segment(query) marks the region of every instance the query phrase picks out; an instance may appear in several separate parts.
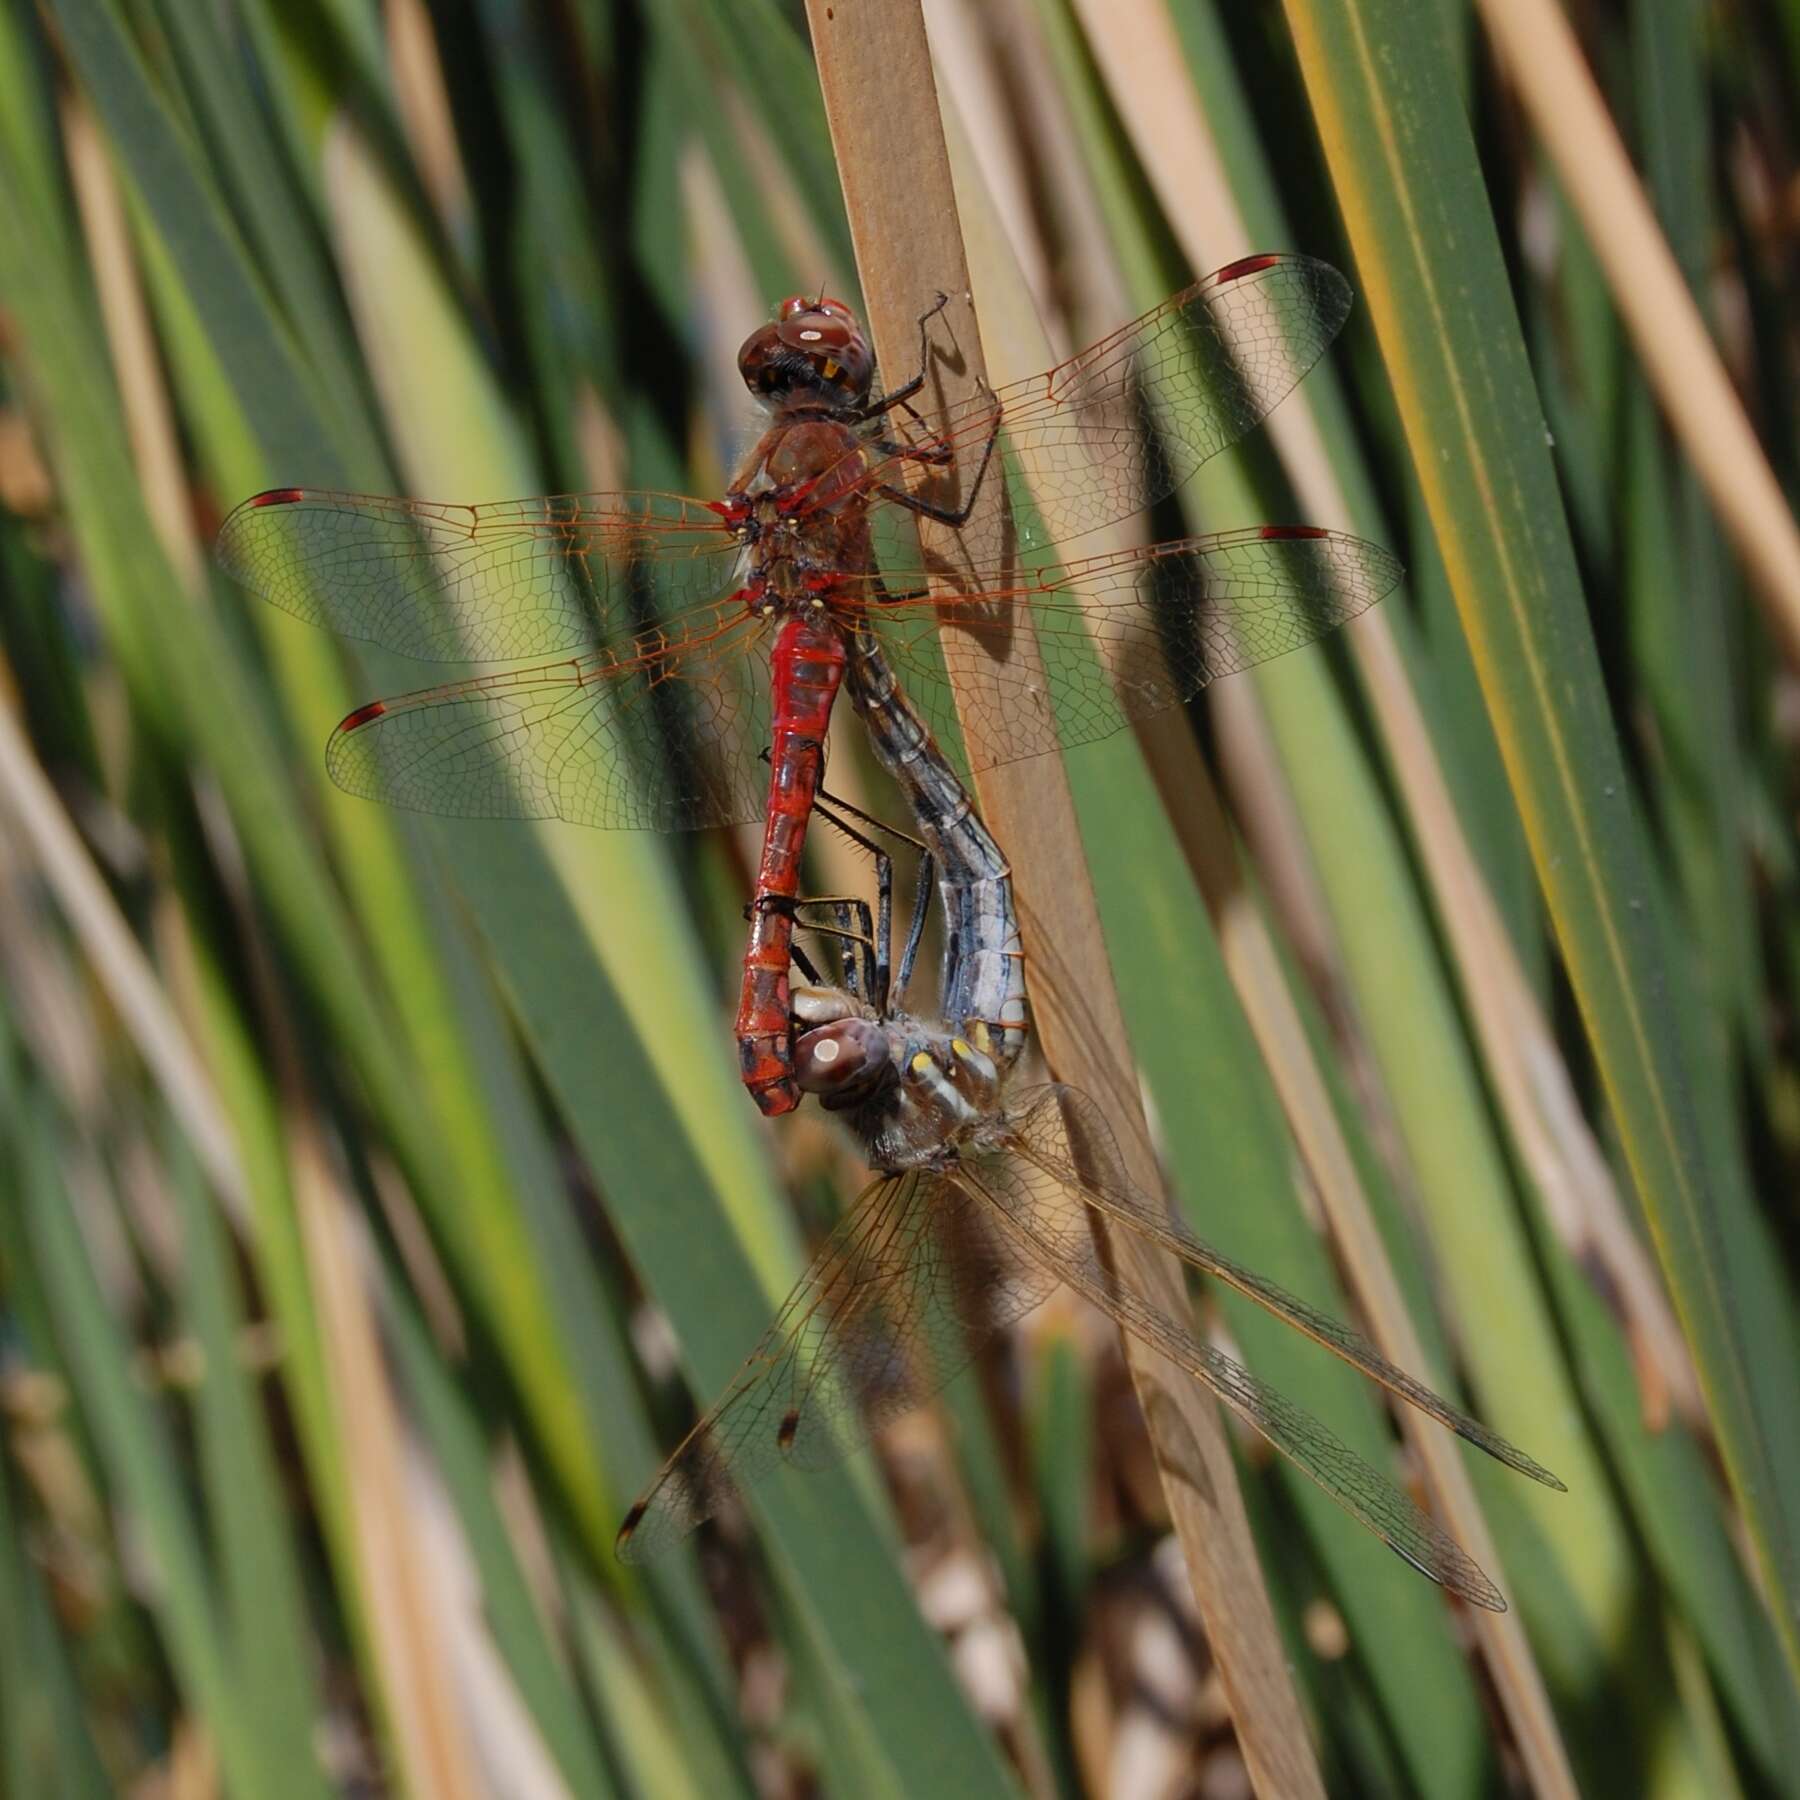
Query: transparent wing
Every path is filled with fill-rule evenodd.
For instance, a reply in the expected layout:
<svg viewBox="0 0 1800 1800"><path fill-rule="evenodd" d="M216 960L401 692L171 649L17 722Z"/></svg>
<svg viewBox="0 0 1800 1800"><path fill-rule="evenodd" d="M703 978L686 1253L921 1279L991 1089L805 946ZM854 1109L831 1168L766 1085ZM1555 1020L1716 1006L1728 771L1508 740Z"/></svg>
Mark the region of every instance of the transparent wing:
<svg viewBox="0 0 1800 1800"><path fill-rule="evenodd" d="M1257 255L1222 268L1055 368L963 402L916 441L934 441L949 451L961 482L970 478L998 418L1005 465L1028 486L1046 540L1060 543L1131 516L1174 491L1210 458L1251 431L1301 380L1337 334L1351 307L1351 290L1334 267L1303 256ZM904 558L910 523L892 505L880 507L878 541ZM965 531L962 549L977 563L992 558L1001 548L978 531ZM907 457L876 465L878 482L908 486ZM1027 526L1019 540L1026 549L1041 539Z"/></svg>
<svg viewBox="0 0 1800 1800"><path fill-rule="evenodd" d="M1019 1259L969 1194L939 1173L915 1171L878 1177L832 1234L727 1393L701 1420L626 1516L616 1551L626 1562L648 1561L713 1513L730 1497L784 1463L810 1469L832 1465L864 1441L881 1423L923 1402L965 1366L983 1341L1036 1306L1055 1285L1052 1275Z"/></svg>
<svg viewBox="0 0 1800 1800"><path fill-rule="evenodd" d="M1094 1245L1081 1187L1072 1185L1025 1154L1001 1151L962 1167L959 1178L979 1193L1027 1250L1126 1329L1197 1378L1346 1509L1425 1575L1475 1605L1504 1611L1504 1600L1487 1576L1450 1536L1391 1482L1352 1451L1323 1424L1123 1282L1102 1261ZM1104 1185L1113 1191L1128 1184L1112 1148L1113 1168L1105 1173ZM1111 1139L1093 1154L1104 1159Z"/></svg>
<svg viewBox="0 0 1800 1800"><path fill-rule="evenodd" d="M316 489L280 488L253 497L231 513L219 535L219 555L228 572L271 603L310 622L425 660L507 661L606 644L637 629L644 589L653 589L665 615L720 598L731 586L740 548L711 504L690 497L652 492L550 496L472 505L427 502ZM999 418L1009 464L1028 481L1047 535L1058 542L1129 516L1172 490L1210 457L1254 428L1316 362L1349 313L1350 289L1335 269L1306 257L1260 254L1223 268L1050 371L969 400L942 419L934 440L960 464L978 452ZM874 461L875 480L896 482L905 458ZM963 548L978 563L994 561L997 549L966 541Z"/></svg>
<svg viewBox="0 0 1800 1800"><path fill-rule="evenodd" d="M1533 1459L1390 1362L1359 1334L1209 1245L1128 1181L1109 1126L1100 1110L1087 1096L1065 1086L1049 1085L1020 1095L1008 1114L1017 1153L1050 1178L1077 1189L1089 1205L1206 1274L1218 1278L1302 1332L1416 1408L1514 1470L1562 1492L1565 1484ZM1085 1156L1078 1158L1071 1140L1071 1119ZM1093 1172L1084 1178L1077 1163L1084 1163Z"/></svg>
<svg viewBox="0 0 1800 1800"><path fill-rule="evenodd" d="M1038 571L1010 573L1010 586L971 597L926 598L922 571L913 597L880 599L867 584L846 588L846 598L875 628L906 692L940 741L962 744L970 767L980 769L1107 737L1129 723L1191 698L1214 680L1311 644L1375 604L1400 582L1403 567L1386 549L1345 534L1308 527L1260 526L1062 562ZM1049 689L1001 660L1027 622L1036 637ZM970 704L958 712L951 672Z"/></svg>
<svg viewBox="0 0 1800 1800"><path fill-rule="evenodd" d="M371 703L353 711L332 734L325 757L333 780L348 792L416 811L477 818L543 817L608 828L693 829L755 820L763 815L769 773L759 758L769 739L769 681L764 626L732 602L692 615L684 632L648 630L618 649L465 680Z"/></svg>
<svg viewBox="0 0 1800 1800"><path fill-rule="evenodd" d="M226 570L260 598L310 623L426 661L514 661L607 645L632 637L653 611L668 617L730 593L740 548L713 509L697 499L656 493L550 496L480 505L449 504L286 487L254 496L233 510L219 533L218 554Z"/></svg>

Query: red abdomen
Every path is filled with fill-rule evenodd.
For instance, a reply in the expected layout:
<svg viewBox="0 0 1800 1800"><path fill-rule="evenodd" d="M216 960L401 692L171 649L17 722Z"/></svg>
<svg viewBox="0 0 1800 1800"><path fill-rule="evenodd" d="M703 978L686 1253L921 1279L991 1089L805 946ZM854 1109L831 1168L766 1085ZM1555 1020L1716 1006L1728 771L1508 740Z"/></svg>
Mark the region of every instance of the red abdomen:
<svg viewBox="0 0 1800 1800"><path fill-rule="evenodd" d="M822 768L826 730L845 666L845 649L835 630L825 623L795 617L782 626L771 652L772 686L771 774L768 806L736 1025L742 1080L761 1110L772 1117L795 1109L802 1096L793 1079L790 1038L789 962L794 923L788 903L798 894L801 854Z"/></svg>

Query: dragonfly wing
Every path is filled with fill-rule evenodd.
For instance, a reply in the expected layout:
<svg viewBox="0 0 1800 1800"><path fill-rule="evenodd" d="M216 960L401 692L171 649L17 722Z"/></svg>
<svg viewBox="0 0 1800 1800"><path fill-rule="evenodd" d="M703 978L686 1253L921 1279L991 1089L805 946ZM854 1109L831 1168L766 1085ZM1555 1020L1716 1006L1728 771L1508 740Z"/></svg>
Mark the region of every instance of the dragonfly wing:
<svg viewBox="0 0 1800 1800"><path fill-rule="evenodd" d="M1305 256L1258 255L1218 270L1050 371L973 397L950 410L933 429L913 429L909 453L878 466L877 481L910 486L919 445L935 442L952 454L959 489L970 480L997 416L1001 426L1004 465L1029 494L1019 547L1062 542L1129 517L1173 492L1207 460L1251 431L1304 377L1337 334L1351 307L1351 290L1338 270ZM975 560L988 560L1001 546L986 540L997 525L963 534ZM890 505L882 535L907 527Z"/></svg>
<svg viewBox="0 0 1800 1800"><path fill-rule="evenodd" d="M970 768L981 769L1107 737L1130 723L1192 698L1213 681L1315 642L1381 600L1402 579L1402 566L1387 550L1346 534L1307 527L1259 526L1067 561L1035 571L1011 570L1005 587L988 586L980 569L967 595L927 598L925 571L887 578L884 592L905 597L864 603L909 696L941 741L962 744ZM1034 632L1043 678L1008 661L1015 633Z"/></svg>
<svg viewBox="0 0 1800 1800"><path fill-rule="evenodd" d="M1082 1188L1004 1144L998 1151L959 1170L959 1179L982 1196L1026 1250L1135 1336L1198 1379L1331 1496L1421 1572L1474 1605L1504 1611L1503 1597L1471 1557L1403 1492L1351 1450L1322 1423L1128 1285L1102 1261L1093 1239ZM1116 1165L1108 1184L1125 1180Z"/></svg>
<svg viewBox="0 0 1800 1800"><path fill-rule="evenodd" d="M1308 1336L1415 1407L1513 1469L1560 1491L1565 1484L1534 1460L1386 1359L1361 1335L1206 1243L1126 1178L1109 1125L1094 1102L1076 1090L1052 1084L1021 1095L1008 1114L1019 1154L1050 1177L1077 1188L1090 1206L1196 1268L1224 1282Z"/></svg>
<svg viewBox="0 0 1800 1800"><path fill-rule="evenodd" d="M477 818L542 817L607 828L690 829L744 822L762 817L769 778L760 754L769 741L769 681L763 627L732 603L693 620L686 634L642 633L629 653L599 653L438 686L362 706L340 723L326 749L332 780L351 793L416 811Z"/></svg>
<svg viewBox="0 0 1800 1800"><path fill-rule="evenodd" d="M647 615L675 615L730 593L740 548L717 514L697 499L653 493L552 496L480 505L454 505L290 487L259 494L233 510L219 533L218 552L225 569L259 597L307 622L425 661L514 661L603 646L631 636Z"/></svg>
<svg viewBox="0 0 1800 1800"><path fill-rule="evenodd" d="M1037 1305L1055 1284L1052 1276L1018 1259L969 1194L936 1171L910 1171L877 1178L829 1238L728 1391L691 1432L627 1516L616 1545L621 1559L639 1563L659 1554L740 1491L784 1463L813 1470L837 1463L884 1422L925 1401L966 1365L983 1341Z"/></svg>

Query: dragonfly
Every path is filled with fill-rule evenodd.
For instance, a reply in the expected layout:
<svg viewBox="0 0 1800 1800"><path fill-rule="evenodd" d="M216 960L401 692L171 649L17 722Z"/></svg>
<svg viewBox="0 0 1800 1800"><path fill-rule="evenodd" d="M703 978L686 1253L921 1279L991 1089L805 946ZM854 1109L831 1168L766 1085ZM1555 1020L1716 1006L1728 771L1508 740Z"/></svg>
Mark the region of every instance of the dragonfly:
<svg viewBox="0 0 1800 1800"><path fill-rule="evenodd" d="M884 1423L936 1393L990 1340L1065 1284L1199 1381L1417 1570L1477 1607L1506 1609L1496 1585L1440 1525L1315 1418L1130 1285L1100 1255L1091 1230L1095 1216L1234 1289L1513 1470L1560 1491L1553 1473L1390 1361L1352 1330L1205 1242L1130 1181L1103 1110L1075 1088L1050 1082L1013 1091L1027 1030L1028 998L1010 870L951 767L897 685L871 632L850 642L849 691L869 725L876 754L905 794L946 914L940 1020L921 1019L903 1007L931 891L923 883L911 930L890 975L892 859L824 804L821 812L875 855L878 903L829 901L830 919L805 921L850 944L841 986L805 985L794 990L795 1082L847 1121L876 1174L824 1244L726 1393L694 1427L623 1521L616 1548L630 1562L658 1555L756 1480L785 1465L809 1469L832 1465Z"/></svg>
<svg viewBox="0 0 1800 1800"><path fill-rule="evenodd" d="M329 737L326 767L345 790L424 812L475 817L553 817L599 827L695 828L764 822L735 1027L743 1082L766 1114L797 1106L789 1033L791 906L849 631L871 622L939 737L957 736L972 771L1090 741L1195 695L1214 677L1305 645L1381 598L1401 577L1398 562L1377 546L1319 527L1263 525L1071 558L1052 548L1138 515L1255 426L1322 356L1350 308L1350 288L1335 268L1302 255L1258 254L1230 264L1041 375L976 394L928 423L916 406L932 367L932 307L919 322L919 370L884 391L861 323L831 297L792 296L741 347L739 371L770 420L718 501L652 492L551 496L470 506L285 487L252 496L224 522L218 549L228 571L269 602L303 619L418 660L519 664L357 706ZM998 654L1023 624L1034 631L1059 704L1049 715ZM996 468L1031 504L1015 515L973 508ZM920 551L918 519L948 528L951 550ZM951 675L966 701L959 727Z"/></svg>

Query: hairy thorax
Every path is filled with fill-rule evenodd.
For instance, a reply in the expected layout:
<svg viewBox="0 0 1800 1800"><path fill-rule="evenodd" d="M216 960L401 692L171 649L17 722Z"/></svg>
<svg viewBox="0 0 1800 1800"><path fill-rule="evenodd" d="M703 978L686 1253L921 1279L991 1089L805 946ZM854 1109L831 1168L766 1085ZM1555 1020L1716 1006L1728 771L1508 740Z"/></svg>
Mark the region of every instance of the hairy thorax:
<svg viewBox="0 0 1800 1800"><path fill-rule="evenodd" d="M867 522L869 457L853 427L827 417L804 417L779 420L761 437L737 472L728 498L746 545L752 605L756 610L797 611L818 601L830 602L835 577L872 570L873 558Z"/></svg>

